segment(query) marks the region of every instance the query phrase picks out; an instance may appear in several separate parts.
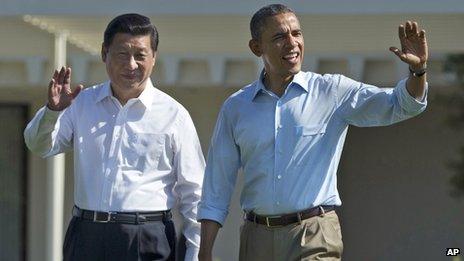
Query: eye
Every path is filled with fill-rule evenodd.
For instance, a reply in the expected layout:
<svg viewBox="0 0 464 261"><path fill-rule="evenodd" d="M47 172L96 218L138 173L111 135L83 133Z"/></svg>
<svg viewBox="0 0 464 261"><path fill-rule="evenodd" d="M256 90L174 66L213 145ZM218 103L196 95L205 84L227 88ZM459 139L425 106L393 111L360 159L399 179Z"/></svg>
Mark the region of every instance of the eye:
<svg viewBox="0 0 464 261"><path fill-rule="evenodd" d="M136 54L135 57L137 60L145 60L147 57L147 55L143 53L138 53L140 54Z"/></svg>
<svg viewBox="0 0 464 261"><path fill-rule="evenodd" d="M127 52L119 52L117 53L118 57L126 57L128 55Z"/></svg>
<svg viewBox="0 0 464 261"><path fill-rule="evenodd" d="M283 39L283 35L278 35L274 37L273 38L273 39L271 40L276 41Z"/></svg>

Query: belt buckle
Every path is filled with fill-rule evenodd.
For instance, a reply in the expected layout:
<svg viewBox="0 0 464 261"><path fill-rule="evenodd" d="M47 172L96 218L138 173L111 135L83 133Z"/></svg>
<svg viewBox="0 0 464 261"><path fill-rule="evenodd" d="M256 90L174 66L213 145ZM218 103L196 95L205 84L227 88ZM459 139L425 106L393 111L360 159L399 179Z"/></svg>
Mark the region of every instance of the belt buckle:
<svg viewBox="0 0 464 261"><path fill-rule="evenodd" d="M282 227L284 225L272 225L269 223L269 219L272 218L278 218L282 216L267 216L265 217L266 225L267 227L272 228Z"/></svg>
<svg viewBox="0 0 464 261"><path fill-rule="evenodd" d="M93 214L93 222L102 223L106 223L110 222L111 218L112 212L102 212L94 211ZM104 214L106 215L106 219L99 219L98 216L100 214Z"/></svg>

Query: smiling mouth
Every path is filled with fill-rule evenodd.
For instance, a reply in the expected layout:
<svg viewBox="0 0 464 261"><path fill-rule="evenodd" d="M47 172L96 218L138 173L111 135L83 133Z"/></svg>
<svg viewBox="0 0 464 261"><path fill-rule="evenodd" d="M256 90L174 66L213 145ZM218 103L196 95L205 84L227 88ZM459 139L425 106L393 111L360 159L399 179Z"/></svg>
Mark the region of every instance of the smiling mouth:
<svg viewBox="0 0 464 261"><path fill-rule="evenodd" d="M135 74L123 74L122 77L128 79L132 80L137 78L137 75Z"/></svg>
<svg viewBox="0 0 464 261"><path fill-rule="evenodd" d="M288 54L283 56L282 59L288 62L293 63L297 63L299 59L300 55L298 52L292 52Z"/></svg>

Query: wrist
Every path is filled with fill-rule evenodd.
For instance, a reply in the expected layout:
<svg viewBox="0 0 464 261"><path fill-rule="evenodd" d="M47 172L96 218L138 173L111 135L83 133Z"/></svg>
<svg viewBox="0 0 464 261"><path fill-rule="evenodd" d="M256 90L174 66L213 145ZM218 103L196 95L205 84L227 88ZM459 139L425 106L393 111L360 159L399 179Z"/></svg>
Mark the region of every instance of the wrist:
<svg viewBox="0 0 464 261"><path fill-rule="evenodd" d="M426 72L427 68L425 63L421 64L415 65L410 65L409 68L409 70L412 76L416 77L420 77L424 75Z"/></svg>
<svg viewBox="0 0 464 261"><path fill-rule="evenodd" d="M410 64L409 67L412 71L417 71L415 72L420 71L426 69L427 67L426 63L424 62L425 63L413 64L415 65Z"/></svg>
<svg viewBox="0 0 464 261"><path fill-rule="evenodd" d="M61 111L61 109L60 108L56 108L56 107L50 105L50 103L47 103L46 106L49 110L56 111Z"/></svg>

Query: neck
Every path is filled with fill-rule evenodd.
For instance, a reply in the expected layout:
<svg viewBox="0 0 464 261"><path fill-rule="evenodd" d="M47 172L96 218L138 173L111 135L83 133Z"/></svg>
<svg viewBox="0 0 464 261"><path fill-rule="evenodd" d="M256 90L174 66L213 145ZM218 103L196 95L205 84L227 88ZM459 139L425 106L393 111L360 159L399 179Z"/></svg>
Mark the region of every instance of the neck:
<svg viewBox="0 0 464 261"><path fill-rule="evenodd" d="M279 75L274 75L265 73L264 76L264 80L263 82L266 88L274 93L278 96L280 97L284 94L285 90L288 85L292 80L294 76L294 75L287 76L283 77Z"/></svg>
<svg viewBox="0 0 464 261"><path fill-rule="evenodd" d="M111 83L111 88L113 95L121 104L123 107L128 101L128 100L139 97L141 93L142 93L146 86L146 84L143 84L136 87L138 88L126 88L116 87L112 84Z"/></svg>

